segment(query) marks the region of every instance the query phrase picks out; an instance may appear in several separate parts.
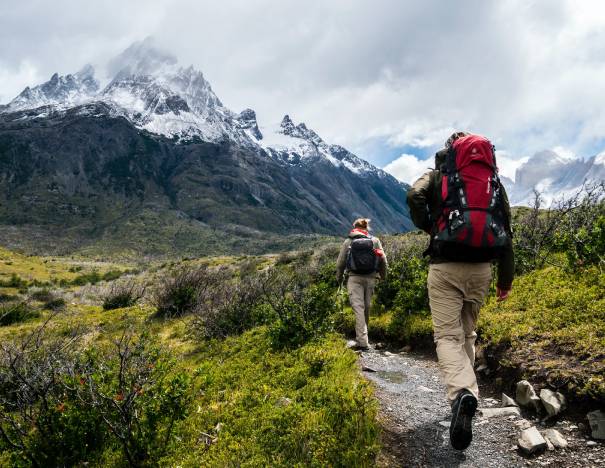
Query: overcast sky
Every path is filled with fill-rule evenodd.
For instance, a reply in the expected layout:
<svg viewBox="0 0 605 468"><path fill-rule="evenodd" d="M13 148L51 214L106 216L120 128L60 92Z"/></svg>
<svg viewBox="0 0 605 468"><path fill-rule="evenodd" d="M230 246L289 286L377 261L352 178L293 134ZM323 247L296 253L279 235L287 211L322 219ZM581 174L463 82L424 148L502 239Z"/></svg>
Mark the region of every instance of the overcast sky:
<svg viewBox="0 0 605 468"><path fill-rule="evenodd" d="M557 147L584 157L605 150L605 2L597 0L459 0L455 1L419 0L218 0L66 1L3 0L0 15L0 103L6 103L27 86L45 81L56 71L62 74L73 72L90 62L102 73L105 63L132 43L151 35L183 63L201 69L225 105L237 112L248 106L256 110L260 124L277 122L286 112L296 121L304 121L331 143L340 143L371 162L390 170L406 180L430 165L430 158L454 128L487 134L501 151L505 174L513 172L518 160L539 150Z"/></svg>

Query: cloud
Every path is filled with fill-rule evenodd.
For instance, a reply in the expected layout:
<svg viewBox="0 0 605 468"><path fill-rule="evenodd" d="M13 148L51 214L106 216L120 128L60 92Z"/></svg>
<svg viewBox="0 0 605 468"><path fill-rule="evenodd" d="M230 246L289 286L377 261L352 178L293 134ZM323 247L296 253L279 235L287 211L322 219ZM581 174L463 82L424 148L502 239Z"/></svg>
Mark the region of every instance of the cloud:
<svg viewBox="0 0 605 468"><path fill-rule="evenodd" d="M263 124L279 121L286 112L315 129L328 141L358 148L377 137L393 148L417 147L429 154L446 139L452 129L464 129L487 135L502 149L515 156L561 145L580 155L594 154L604 139L605 63L605 3L597 0L578 2L571 0L504 0L500 2L417 0L332 0L328 2L307 2L304 7L293 0L223 0L183 0L80 2L73 0L4 0L0 24L0 101L5 102L26 87L56 71L69 74L90 61L99 68L133 42L152 34L184 64L192 64L202 70L223 102L235 111L252 106ZM28 63L36 73L24 75L22 63Z"/></svg>
<svg viewBox="0 0 605 468"><path fill-rule="evenodd" d="M384 167L383 169L399 180L411 185L422 175L428 171L433 165L432 161L417 158L415 155L407 154L402 154L402 155Z"/></svg>

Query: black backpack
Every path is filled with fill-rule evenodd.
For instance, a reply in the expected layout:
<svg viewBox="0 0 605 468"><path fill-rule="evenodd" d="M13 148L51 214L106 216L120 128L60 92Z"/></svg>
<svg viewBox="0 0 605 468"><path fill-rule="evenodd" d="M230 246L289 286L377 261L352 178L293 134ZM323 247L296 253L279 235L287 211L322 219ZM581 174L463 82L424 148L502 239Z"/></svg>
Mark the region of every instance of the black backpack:
<svg viewBox="0 0 605 468"><path fill-rule="evenodd" d="M348 250L346 266L347 271L358 274L369 274L378 271L378 265L379 259L374 250L374 243L372 237L359 237L352 240Z"/></svg>

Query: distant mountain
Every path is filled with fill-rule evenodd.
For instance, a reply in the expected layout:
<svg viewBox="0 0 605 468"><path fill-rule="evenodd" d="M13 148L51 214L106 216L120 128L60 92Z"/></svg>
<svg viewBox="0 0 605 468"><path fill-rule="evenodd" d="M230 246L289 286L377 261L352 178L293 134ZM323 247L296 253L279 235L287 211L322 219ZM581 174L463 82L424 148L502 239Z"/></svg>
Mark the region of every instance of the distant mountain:
<svg viewBox="0 0 605 468"><path fill-rule="evenodd" d="M42 250L81 250L101 245L153 254L171 251L224 252L228 245L242 249L289 234L343 234L356 216L373 217L375 228L382 232L399 232L411 228L405 197L407 186L338 145L330 145L303 123L295 124L287 115L275 128L259 125L251 108L236 114L223 105L201 73L192 67L182 68L173 56L158 49L148 40L134 44L108 64L114 78L102 89L90 65L77 73L61 76L54 74L48 82L25 90L0 110L0 235L8 242Z"/></svg>
<svg viewBox="0 0 605 468"><path fill-rule="evenodd" d="M541 197L548 207L552 202L572 195L578 192L584 183L597 183L605 180L605 152L587 159L583 159L579 157L562 156L554 151L543 151L537 153L530 158L516 170L515 181L504 180L511 202L515 205L531 205L534 198L534 189L541 193Z"/></svg>

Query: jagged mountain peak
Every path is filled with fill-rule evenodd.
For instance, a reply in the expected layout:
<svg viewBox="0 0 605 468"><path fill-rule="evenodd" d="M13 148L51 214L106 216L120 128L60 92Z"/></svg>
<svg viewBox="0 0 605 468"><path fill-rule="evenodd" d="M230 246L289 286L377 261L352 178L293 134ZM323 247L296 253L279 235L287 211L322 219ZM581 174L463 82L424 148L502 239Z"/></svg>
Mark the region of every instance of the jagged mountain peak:
<svg viewBox="0 0 605 468"><path fill-rule="evenodd" d="M88 100L99 91L99 83L94 76L94 68L88 64L76 73L63 76L55 72L48 81L39 85L32 87L28 86L14 99L7 106L4 111L14 111L39 107L49 105L56 105L64 107L68 107L80 104Z"/></svg>

